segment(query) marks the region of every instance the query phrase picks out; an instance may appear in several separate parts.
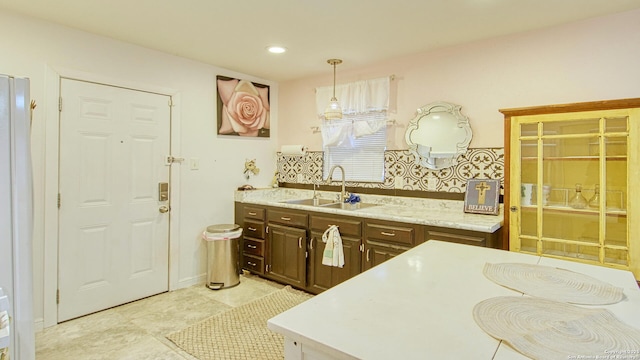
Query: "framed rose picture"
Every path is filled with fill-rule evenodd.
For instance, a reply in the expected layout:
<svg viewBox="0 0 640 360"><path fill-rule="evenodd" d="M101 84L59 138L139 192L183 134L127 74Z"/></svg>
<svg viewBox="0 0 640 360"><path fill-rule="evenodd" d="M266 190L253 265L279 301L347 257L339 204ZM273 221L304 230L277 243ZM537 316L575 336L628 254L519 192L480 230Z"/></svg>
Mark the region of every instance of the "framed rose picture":
<svg viewBox="0 0 640 360"><path fill-rule="evenodd" d="M217 135L224 135L254 137L270 137L270 86L256 83L246 80L233 78L219 75L216 79L217 87Z"/></svg>
<svg viewBox="0 0 640 360"><path fill-rule="evenodd" d="M469 179L467 182L464 203L464 211L468 213L495 215L499 214L500 181L491 179Z"/></svg>

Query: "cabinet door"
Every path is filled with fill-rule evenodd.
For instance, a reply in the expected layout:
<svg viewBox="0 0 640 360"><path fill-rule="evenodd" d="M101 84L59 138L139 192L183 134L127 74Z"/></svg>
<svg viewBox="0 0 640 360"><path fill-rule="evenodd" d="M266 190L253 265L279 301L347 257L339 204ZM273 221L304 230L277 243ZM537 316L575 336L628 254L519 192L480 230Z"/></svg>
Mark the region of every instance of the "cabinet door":
<svg viewBox="0 0 640 360"><path fill-rule="evenodd" d="M277 280L299 287L304 287L306 284L306 248L307 244L306 229L302 229L272 224L269 224L268 237L268 250L267 259L268 267L267 274Z"/></svg>
<svg viewBox="0 0 640 360"><path fill-rule="evenodd" d="M364 246L363 260L362 267L363 271L367 270L392 258L395 256L400 254L409 249L409 248L394 247L368 242Z"/></svg>
<svg viewBox="0 0 640 360"><path fill-rule="evenodd" d="M308 290L314 293L319 293L353 277L360 273L361 265L361 253L360 249L361 243L361 239L345 236L341 236L342 239L345 264L342 268L323 265L322 261L325 244L322 241L323 232L316 231L312 231L308 247L309 257Z"/></svg>
<svg viewBox="0 0 640 360"><path fill-rule="evenodd" d="M638 191L629 185L631 179L638 176L637 143L639 121L637 109L614 110L520 116L512 117L510 174L511 178L510 193L511 211L509 216L510 228L510 250L562 258L625 269L635 270L636 277L640 276L637 267L637 245L629 242L636 229L630 226L629 214L635 213L632 199L637 199Z"/></svg>

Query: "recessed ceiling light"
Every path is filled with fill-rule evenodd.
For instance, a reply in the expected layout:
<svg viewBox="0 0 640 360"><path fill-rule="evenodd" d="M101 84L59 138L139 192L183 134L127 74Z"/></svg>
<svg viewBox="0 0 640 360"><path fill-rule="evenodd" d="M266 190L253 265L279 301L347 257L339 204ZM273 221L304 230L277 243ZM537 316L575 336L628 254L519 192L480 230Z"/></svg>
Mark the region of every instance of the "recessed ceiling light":
<svg viewBox="0 0 640 360"><path fill-rule="evenodd" d="M271 53L278 54L286 52L286 48L285 48L281 46L270 46L266 49Z"/></svg>

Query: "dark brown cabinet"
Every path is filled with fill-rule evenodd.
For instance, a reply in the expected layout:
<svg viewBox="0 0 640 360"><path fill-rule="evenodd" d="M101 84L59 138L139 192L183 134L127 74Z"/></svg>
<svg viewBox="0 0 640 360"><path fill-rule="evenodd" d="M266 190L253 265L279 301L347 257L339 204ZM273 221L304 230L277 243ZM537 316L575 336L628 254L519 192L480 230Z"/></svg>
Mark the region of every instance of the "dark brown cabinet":
<svg viewBox="0 0 640 360"><path fill-rule="evenodd" d="M362 264L362 270L365 271L407 250L424 241L424 227L420 225L378 220L370 220L366 219L364 227L364 233L365 237Z"/></svg>
<svg viewBox="0 0 640 360"><path fill-rule="evenodd" d="M361 272L362 228L362 221L358 219L346 219L343 217L319 215L310 215L310 236L308 250L309 255L308 262L308 291L318 293L328 289L357 275ZM332 225L337 225L341 235L345 263L343 268L324 265L322 263L324 249L326 245L322 239L324 232Z"/></svg>
<svg viewBox="0 0 640 360"><path fill-rule="evenodd" d="M306 287L306 230L273 224L269 224L268 245L269 249L268 254L267 275L276 280L299 287Z"/></svg>
<svg viewBox="0 0 640 360"><path fill-rule="evenodd" d="M241 255L241 267L255 273L264 274L265 266L264 260L265 256L266 212L264 208L249 206L244 206L241 211L242 217L242 221L238 221L243 228L243 237L241 243L242 252Z"/></svg>
<svg viewBox="0 0 640 360"><path fill-rule="evenodd" d="M242 252L242 268L261 276L317 294L351 278L428 240L438 240L487 247L500 247L500 231L489 233L357 217L358 213L354 212L354 216L348 216L270 206L236 203L236 221L244 230L241 244ZM345 263L343 268L323 265L322 258L325 245L322 241L322 235L330 225L338 225L342 240Z"/></svg>
<svg viewBox="0 0 640 360"><path fill-rule="evenodd" d="M298 287L304 288L306 284L307 240L308 214L302 212L285 209L273 209L269 208L267 211L267 220L268 224L267 233L267 263L265 275L275 280Z"/></svg>

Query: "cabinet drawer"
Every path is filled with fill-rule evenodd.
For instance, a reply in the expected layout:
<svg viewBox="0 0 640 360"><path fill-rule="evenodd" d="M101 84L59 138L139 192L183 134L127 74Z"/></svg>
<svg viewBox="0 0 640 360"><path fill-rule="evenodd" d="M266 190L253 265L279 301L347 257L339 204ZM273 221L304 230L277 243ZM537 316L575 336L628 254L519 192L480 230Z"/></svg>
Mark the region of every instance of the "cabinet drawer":
<svg viewBox="0 0 640 360"><path fill-rule="evenodd" d="M243 217L247 219L265 220L265 209L263 208L259 208L247 206L245 206L243 210Z"/></svg>
<svg viewBox="0 0 640 360"><path fill-rule="evenodd" d="M245 220L243 229L244 233L243 233L245 237L250 237L260 239L265 239L265 224L262 222L253 221L249 220Z"/></svg>
<svg viewBox="0 0 640 360"><path fill-rule="evenodd" d="M323 231L323 232L331 225L336 225L339 227L339 231L341 235L346 235L358 237L361 237L362 233L362 221L357 220L345 219L340 219L328 217L312 215L310 218L310 228L314 230Z"/></svg>
<svg viewBox="0 0 640 360"><path fill-rule="evenodd" d="M486 246L486 237L480 235L465 233L455 233L439 231L427 230L427 240L437 240L450 242L464 244L480 246Z"/></svg>
<svg viewBox="0 0 640 360"><path fill-rule="evenodd" d="M306 228L308 225L308 215L305 213L301 213L289 211L284 211L268 209L267 214L267 218L268 222L281 224L298 227L302 227Z"/></svg>
<svg viewBox="0 0 640 360"><path fill-rule="evenodd" d="M391 242L410 245L413 246L415 242L415 228L408 226L400 226L371 223L366 223L365 228L365 235L367 240L373 240L385 242Z"/></svg>
<svg viewBox="0 0 640 360"><path fill-rule="evenodd" d="M248 238L245 237L243 243L243 251L245 254L249 254L262 257L264 256L264 240L260 240Z"/></svg>
<svg viewBox="0 0 640 360"><path fill-rule="evenodd" d="M243 262L242 266L243 268L255 273L264 274L264 262L263 258L258 257L249 255L244 255L243 258Z"/></svg>

